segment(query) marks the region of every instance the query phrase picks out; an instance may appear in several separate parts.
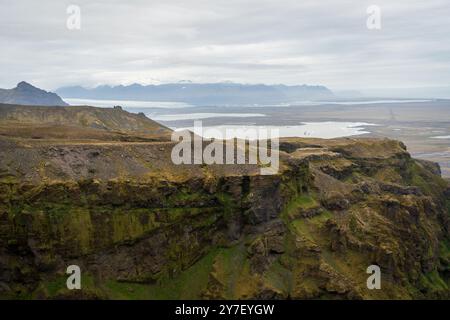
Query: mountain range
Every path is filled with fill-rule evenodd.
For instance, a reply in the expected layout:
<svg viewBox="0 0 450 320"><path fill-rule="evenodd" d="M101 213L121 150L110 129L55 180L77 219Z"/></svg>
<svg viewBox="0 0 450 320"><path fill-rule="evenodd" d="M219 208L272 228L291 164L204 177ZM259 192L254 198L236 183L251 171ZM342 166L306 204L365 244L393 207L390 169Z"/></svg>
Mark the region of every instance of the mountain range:
<svg viewBox="0 0 450 320"><path fill-rule="evenodd" d="M57 94L50 92L37 88L26 82L22 81L23 82L18 83L16 87L11 89L0 89L0 103L10 104L25 105L57 106L68 106L68 104L61 99Z"/></svg>
<svg viewBox="0 0 450 320"><path fill-rule="evenodd" d="M85 88L80 86L64 87L55 91L64 98L104 99L115 100L130 100L172 102L183 102L198 105L211 105L268 104L287 103L299 101L329 99L334 97L332 91L323 86L299 85L294 86L280 85L250 84L228 83L202 83L181 82L175 83L156 85L146 85L134 84L126 86L123 85L113 86L104 85L93 88Z"/></svg>

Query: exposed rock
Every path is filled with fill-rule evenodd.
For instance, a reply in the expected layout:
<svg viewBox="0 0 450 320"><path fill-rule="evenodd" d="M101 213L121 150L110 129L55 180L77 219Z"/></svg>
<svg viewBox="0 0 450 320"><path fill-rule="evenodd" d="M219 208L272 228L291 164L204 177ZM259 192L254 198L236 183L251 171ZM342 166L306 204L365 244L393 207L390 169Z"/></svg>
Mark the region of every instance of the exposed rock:
<svg viewBox="0 0 450 320"><path fill-rule="evenodd" d="M85 128L92 136L75 141L63 136L57 137L42 129L42 139L33 139L29 133L8 125L8 120L0 120L0 126L6 134L0 140L0 298L62 298L67 299L150 298L285 299L325 298L342 299L396 299L449 298L449 219L450 197L448 182L440 178L434 166L413 160L398 141L370 139L288 139L280 141L287 152L282 152L280 170L276 175L261 176L258 165L175 165L169 160L173 142L165 140L154 142L147 140L159 128L140 116L131 115L119 110L110 110L88 121L72 122L76 129ZM65 288L66 268L73 263L82 269L83 291L70 291ZM17 117L24 113L31 128L39 127L37 119L49 111L38 107L36 113L19 107L10 112L3 109L0 114ZM380 266L382 273L382 290L370 290L366 288L367 267L373 264ZM95 114L99 110L80 108L75 114ZM110 122L111 112L120 117L119 123ZM115 132L121 121L126 124L120 133Z"/></svg>

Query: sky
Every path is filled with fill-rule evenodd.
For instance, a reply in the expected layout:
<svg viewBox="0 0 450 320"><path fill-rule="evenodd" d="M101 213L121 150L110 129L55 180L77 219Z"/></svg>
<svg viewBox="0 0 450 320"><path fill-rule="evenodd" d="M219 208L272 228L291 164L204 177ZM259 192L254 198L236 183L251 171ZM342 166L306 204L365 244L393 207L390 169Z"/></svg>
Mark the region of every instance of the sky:
<svg viewBox="0 0 450 320"><path fill-rule="evenodd" d="M105 84L113 85L170 83L186 80L200 83L229 81L242 83L293 84L324 85L334 90L356 90L381 88L436 87L450 86L450 0L444 0L310 0L167 0L163 1L75 0L0 0L0 88L11 88L23 80L48 90L71 85L90 87ZM380 29L369 29L366 22L369 17L367 9L371 4L380 7ZM67 20L74 21L72 12L66 13L70 4L80 7L80 29L67 28Z"/></svg>

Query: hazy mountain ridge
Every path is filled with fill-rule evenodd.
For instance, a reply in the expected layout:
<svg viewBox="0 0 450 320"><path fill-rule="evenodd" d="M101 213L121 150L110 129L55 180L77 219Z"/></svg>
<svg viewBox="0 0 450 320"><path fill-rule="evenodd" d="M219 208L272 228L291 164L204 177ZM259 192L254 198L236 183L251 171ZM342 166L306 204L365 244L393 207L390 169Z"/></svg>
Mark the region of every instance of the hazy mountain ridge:
<svg viewBox="0 0 450 320"><path fill-rule="evenodd" d="M14 104L23 105L30 105L53 106L68 106L68 104L61 99L58 95L52 92L48 92L44 90L37 88L26 82L22 81L23 82L18 83L16 87L11 89L0 89L0 103Z"/></svg>
<svg viewBox="0 0 450 320"><path fill-rule="evenodd" d="M178 83L155 85L146 85L134 84L127 86L100 86L90 89L79 86L61 88L55 91L62 96L68 98L103 99L126 100L159 101L164 101L183 102L195 104L219 104L223 105L246 104L260 104L293 102L298 101L328 99L334 97L333 92L324 86L297 85L299 86L252 84L224 83L206 83L202 84L184 82Z"/></svg>

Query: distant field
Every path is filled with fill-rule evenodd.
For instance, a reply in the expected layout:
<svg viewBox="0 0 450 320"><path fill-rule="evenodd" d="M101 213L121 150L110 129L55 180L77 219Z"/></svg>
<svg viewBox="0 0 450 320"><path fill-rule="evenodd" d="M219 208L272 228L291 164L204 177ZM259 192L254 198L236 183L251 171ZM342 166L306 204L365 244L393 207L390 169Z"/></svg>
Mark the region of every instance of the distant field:
<svg viewBox="0 0 450 320"><path fill-rule="evenodd" d="M439 162L444 176L450 177L450 138L446 138L450 133L450 100L424 101L412 101L402 102L398 100L393 103L388 102L353 104L337 104L286 106L247 106L231 107L227 106L201 107L187 105L183 106L169 107L152 102L147 103L141 101L137 104L127 101L119 102L125 109L134 112L143 112L149 117L171 128L192 127L195 118L201 119L204 126L225 126L229 125L238 126L259 125L282 126L297 126L304 122L357 122L378 124L375 126L363 127L365 132L371 132L359 136L386 137L396 139L404 142L414 157ZM440 139L432 138L437 136L444 137ZM99 103L103 106L110 106L107 104ZM89 102L95 105L95 100ZM108 102L112 107L113 102Z"/></svg>
<svg viewBox="0 0 450 320"><path fill-rule="evenodd" d="M387 137L400 140L404 142L414 157L434 161L440 164L444 176L450 177L450 139L445 137L450 135L450 100L441 100L439 101L392 103L367 104L355 105L338 105L334 104L326 105L277 107L192 107L174 110L148 109L144 110L145 114L153 113L163 114L198 113L243 113L251 115L247 117L209 117L202 120L204 126L243 125L276 125L280 126L297 125L302 122L315 122L330 121L375 123L379 126L364 127L364 131L371 132L360 136ZM171 127L191 127L194 121L186 116L184 120L164 121L159 122ZM445 138L435 139L437 135ZM252 118L252 113L259 114Z"/></svg>

